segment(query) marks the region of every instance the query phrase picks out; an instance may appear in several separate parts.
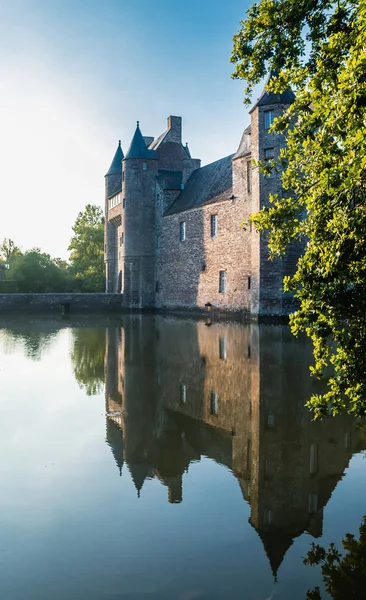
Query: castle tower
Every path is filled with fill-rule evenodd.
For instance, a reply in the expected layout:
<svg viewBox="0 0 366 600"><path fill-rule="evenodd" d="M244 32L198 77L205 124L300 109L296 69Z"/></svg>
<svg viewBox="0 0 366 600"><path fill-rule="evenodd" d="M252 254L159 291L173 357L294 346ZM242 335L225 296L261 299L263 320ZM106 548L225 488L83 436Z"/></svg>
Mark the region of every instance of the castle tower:
<svg viewBox="0 0 366 600"><path fill-rule="evenodd" d="M251 261L251 277L250 281L251 297L250 313L264 315L284 314L287 310L283 310L283 277L286 273L287 267L284 261L280 259L269 261L268 256L267 236L256 232L253 226L250 235ZM276 72L271 72L267 79L265 87L260 97L250 112L251 118L251 160L256 162L261 161L268 161L279 158L280 149L286 145L286 138L284 134L276 134L269 131L274 119L282 114L294 100L294 93L289 90L279 94L266 91L267 85L272 77L276 76ZM270 194L282 194L281 177L278 171L272 172L270 177L263 175L255 165L252 170L251 201L251 213L255 213L265 206L268 206Z"/></svg>
<svg viewBox="0 0 366 600"><path fill-rule="evenodd" d="M138 308L155 306L155 244L156 240L155 223L155 205L158 156L155 150L148 150L137 121L136 130L129 149L122 163L122 223L120 253L124 268L122 289L124 296L124 304L129 307Z"/></svg>
<svg viewBox="0 0 366 600"><path fill-rule="evenodd" d="M121 218L119 212L120 196L122 185L122 160L124 156L121 146L121 141L120 141L109 169L105 176L105 252L106 274L106 292L115 292L120 291L118 287L118 229L121 224Z"/></svg>

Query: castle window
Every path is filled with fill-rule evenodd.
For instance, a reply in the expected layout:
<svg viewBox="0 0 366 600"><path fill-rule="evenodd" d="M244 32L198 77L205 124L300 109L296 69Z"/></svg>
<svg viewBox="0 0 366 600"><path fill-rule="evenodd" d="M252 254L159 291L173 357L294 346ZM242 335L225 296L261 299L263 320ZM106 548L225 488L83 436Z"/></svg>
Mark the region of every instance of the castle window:
<svg viewBox="0 0 366 600"><path fill-rule="evenodd" d="M124 239L124 235L122 232L120 239L120 246L124 245L123 244Z"/></svg>
<svg viewBox="0 0 366 600"><path fill-rule="evenodd" d="M272 521L272 510L270 509L265 509L264 512L264 524L267 525L271 525Z"/></svg>
<svg viewBox="0 0 366 600"><path fill-rule="evenodd" d="M267 419L267 424L268 428L274 428L275 426L275 416L272 414L268 414Z"/></svg>
<svg viewBox="0 0 366 600"><path fill-rule="evenodd" d="M264 160L270 160L274 158L274 148L268 148L264 149Z"/></svg>
<svg viewBox="0 0 366 600"><path fill-rule="evenodd" d="M161 236L159 235L157 235L156 240L156 248L159 249L160 247L160 242Z"/></svg>
<svg viewBox="0 0 366 600"><path fill-rule="evenodd" d="M125 174L123 170L122 172L122 182L124 182L125 178Z"/></svg>
<svg viewBox="0 0 366 600"><path fill-rule="evenodd" d="M125 208L125 200L127 199L123 198L123 208Z"/></svg>
<svg viewBox="0 0 366 600"><path fill-rule="evenodd" d="M212 391L211 394L211 414L214 415L218 416L218 393L214 391Z"/></svg>
<svg viewBox="0 0 366 600"><path fill-rule="evenodd" d="M185 384L181 383L180 386L180 400L181 404L185 404L186 403L187 389Z"/></svg>
<svg viewBox="0 0 366 600"><path fill-rule="evenodd" d="M315 513L318 509L318 494L313 492L309 494L308 501L308 509L310 514L313 513Z"/></svg>
<svg viewBox="0 0 366 600"><path fill-rule="evenodd" d="M264 112L264 125L265 129L269 129L273 123L274 119L274 114L273 110L269 110Z"/></svg>
<svg viewBox="0 0 366 600"><path fill-rule="evenodd" d="M219 358L222 360L226 360L226 338L224 337L220 337L219 340Z"/></svg>
<svg viewBox="0 0 366 600"><path fill-rule="evenodd" d="M215 215L211 215L211 237L214 238L217 236L217 218L218 220L217 214L213 214Z"/></svg>
<svg viewBox="0 0 366 600"><path fill-rule="evenodd" d="M186 223L187 222L183 221L181 222L180 223L180 241L185 241L186 239Z"/></svg>
<svg viewBox="0 0 366 600"><path fill-rule="evenodd" d="M252 189L252 166L251 161L247 161L246 165L247 183L247 192L250 193L251 193Z"/></svg>
<svg viewBox="0 0 366 600"><path fill-rule="evenodd" d="M226 272L225 270L221 270L220 272L219 270L219 293L225 293L226 289Z"/></svg>
<svg viewBox="0 0 366 600"><path fill-rule="evenodd" d="M318 469L318 458L317 445L313 443L310 447L310 474L312 475L316 473Z"/></svg>
<svg viewBox="0 0 366 600"><path fill-rule="evenodd" d="M156 281L156 284L155 289L156 293L159 293L160 289L160 286L159 281Z"/></svg>
<svg viewBox="0 0 366 600"><path fill-rule="evenodd" d="M143 170L146 171L147 169L147 163L145 162L144 161L142 167L143 165Z"/></svg>
<svg viewBox="0 0 366 600"><path fill-rule="evenodd" d="M248 290L252 289L251 288L251 278L252 277L248 276Z"/></svg>
<svg viewBox="0 0 366 600"><path fill-rule="evenodd" d="M122 271L123 270L119 271L118 280L118 292L121 293L122 289Z"/></svg>

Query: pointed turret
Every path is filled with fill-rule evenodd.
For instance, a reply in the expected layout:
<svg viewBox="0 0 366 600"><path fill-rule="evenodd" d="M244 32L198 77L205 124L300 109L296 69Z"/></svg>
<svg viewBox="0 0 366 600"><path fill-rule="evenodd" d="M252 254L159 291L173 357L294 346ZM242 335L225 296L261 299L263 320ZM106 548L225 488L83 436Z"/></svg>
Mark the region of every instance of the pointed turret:
<svg viewBox="0 0 366 600"><path fill-rule="evenodd" d="M121 140L119 140L118 146L111 164L109 169L105 176L107 176L105 177L119 173L121 173L122 168L121 163L124 157L124 155L121 146Z"/></svg>
<svg viewBox="0 0 366 600"><path fill-rule="evenodd" d="M274 579L277 582L278 571L288 550L293 542L293 538L287 533L262 531L258 532L263 544L267 556L269 561Z"/></svg>
<svg viewBox="0 0 366 600"><path fill-rule="evenodd" d="M129 464L128 467L133 481L139 497L140 497L140 492L147 476L149 470L147 465L143 464L139 464L135 463L136 464Z"/></svg>
<svg viewBox="0 0 366 600"><path fill-rule="evenodd" d="M123 455L123 433L122 431L113 420L107 417L106 426L106 442L110 447L117 466L121 475L124 462Z"/></svg>
<svg viewBox="0 0 366 600"><path fill-rule="evenodd" d="M149 150L146 145L144 138L142 135L139 125L139 121L137 121L137 126L130 146L124 159L124 160L133 159L158 159L157 153L153 150Z"/></svg>
<svg viewBox="0 0 366 600"><path fill-rule="evenodd" d="M278 71L272 70L268 75L265 84L264 88L260 96L250 112L251 113L256 107L260 106L264 106L274 104L291 104L295 101L295 96L291 89L286 90L280 94L267 91L267 86L272 79L278 76Z"/></svg>

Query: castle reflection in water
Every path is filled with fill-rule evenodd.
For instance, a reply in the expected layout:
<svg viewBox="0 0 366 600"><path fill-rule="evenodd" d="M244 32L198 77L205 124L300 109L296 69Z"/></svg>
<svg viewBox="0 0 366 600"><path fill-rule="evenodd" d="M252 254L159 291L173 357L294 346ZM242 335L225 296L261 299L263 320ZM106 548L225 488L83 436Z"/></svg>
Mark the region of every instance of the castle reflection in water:
<svg viewBox="0 0 366 600"><path fill-rule="evenodd" d="M121 326L107 329L106 383L107 441L111 448L120 471L126 462L139 496L146 478L157 478L167 487L169 503L178 503L183 501L182 477L192 463L205 456L229 468L238 481L243 497L250 505L250 522L259 534L275 576L285 554L295 538L306 531L316 538L322 534L323 510L349 462L353 453L361 449L363 439L355 426L355 419L345 416L314 423L304 403L315 389L308 370L312 351L307 342L294 339L286 327L215 323L208 327L206 323L167 317L128 315Z"/></svg>

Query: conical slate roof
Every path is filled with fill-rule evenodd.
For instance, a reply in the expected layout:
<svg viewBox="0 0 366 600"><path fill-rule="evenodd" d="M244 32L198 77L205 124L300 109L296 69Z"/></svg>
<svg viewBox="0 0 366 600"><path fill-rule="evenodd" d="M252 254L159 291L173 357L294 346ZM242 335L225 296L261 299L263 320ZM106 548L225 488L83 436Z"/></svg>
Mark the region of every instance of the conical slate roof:
<svg viewBox="0 0 366 600"><path fill-rule="evenodd" d="M124 159L124 160L133 159L158 159L157 153L153 150L149 150L146 145L139 126L139 121L137 121L137 126L130 146Z"/></svg>
<svg viewBox="0 0 366 600"><path fill-rule="evenodd" d="M290 104L295 101L295 96L291 89L287 90L280 94L278 94L271 92L267 92L266 88L271 79L278 76L278 71L272 70L269 74L266 80L264 88L262 93L253 107L250 112L251 113L255 108L259 106L263 106L273 104Z"/></svg>
<svg viewBox="0 0 366 600"><path fill-rule="evenodd" d="M128 464L128 468L135 486L138 493L138 497L140 497L140 492L144 483L149 471L148 466L145 464L132 463L134 464Z"/></svg>
<svg viewBox="0 0 366 600"><path fill-rule="evenodd" d="M279 568L288 550L294 541L291 535L281 532L258 531L260 537L263 543L264 549L269 560L273 576L276 582Z"/></svg>
<svg viewBox="0 0 366 600"><path fill-rule="evenodd" d="M121 146L121 140L119 140L119 143L113 159L109 169L107 173L106 172L106 176L113 175L119 173L121 173L122 169L121 162L124 157L124 155Z"/></svg>

